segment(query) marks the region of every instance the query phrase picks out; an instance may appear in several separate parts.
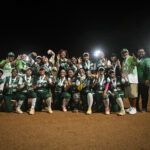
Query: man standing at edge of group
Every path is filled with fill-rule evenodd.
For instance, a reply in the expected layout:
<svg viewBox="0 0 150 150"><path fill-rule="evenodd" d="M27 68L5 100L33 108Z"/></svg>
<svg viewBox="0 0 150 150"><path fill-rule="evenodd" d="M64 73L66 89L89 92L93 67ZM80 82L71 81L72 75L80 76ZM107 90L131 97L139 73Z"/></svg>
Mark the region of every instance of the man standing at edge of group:
<svg viewBox="0 0 150 150"><path fill-rule="evenodd" d="M150 58L148 58L145 56L146 54L145 50L143 48L139 48L141 49L138 49L138 59L137 57L138 65L137 67L138 71L138 77L139 81L138 88L138 97L136 105L138 111L145 112L147 111L148 97L149 88L150 84ZM139 104L140 95L141 95L142 101L142 108L140 111Z"/></svg>
<svg viewBox="0 0 150 150"><path fill-rule="evenodd" d="M138 81L137 64L137 60L134 54L132 55L134 56L130 56L129 53L128 49L123 49L121 52L123 58L122 67L122 76L126 77L128 81L128 84L125 85L125 98L128 98L130 103L130 107L127 109L126 110L127 113L132 114L136 114L136 102L138 95Z"/></svg>

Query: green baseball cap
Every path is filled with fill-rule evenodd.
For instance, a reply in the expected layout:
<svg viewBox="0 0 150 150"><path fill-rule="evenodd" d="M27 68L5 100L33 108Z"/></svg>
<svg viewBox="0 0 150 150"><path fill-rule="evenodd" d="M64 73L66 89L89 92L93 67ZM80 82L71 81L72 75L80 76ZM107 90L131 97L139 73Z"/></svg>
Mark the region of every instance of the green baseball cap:
<svg viewBox="0 0 150 150"><path fill-rule="evenodd" d="M122 49L121 53L129 52L127 51L129 50L125 48L123 49Z"/></svg>
<svg viewBox="0 0 150 150"><path fill-rule="evenodd" d="M9 51L8 56L14 56L16 55L12 52L10 52Z"/></svg>

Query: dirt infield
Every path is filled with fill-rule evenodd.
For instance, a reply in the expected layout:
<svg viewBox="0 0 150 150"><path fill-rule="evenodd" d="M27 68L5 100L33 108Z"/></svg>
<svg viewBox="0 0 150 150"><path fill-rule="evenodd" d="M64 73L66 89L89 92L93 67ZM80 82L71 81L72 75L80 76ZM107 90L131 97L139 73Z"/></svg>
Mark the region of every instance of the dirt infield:
<svg viewBox="0 0 150 150"><path fill-rule="evenodd" d="M0 113L0 150L150 150L150 102L149 104L148 112L142 113L138 113L135 115L126 115L122 117L118 116L114 113L108 116L101 113L95 113L89 116L86 115L82 112L76 114L71 112L64 113L59 111L54 111L53 115L45 112L37 112L34 116L30 116L26 113L21 115L14 113ZM126 102L126 106L128 105Z"/></svg>

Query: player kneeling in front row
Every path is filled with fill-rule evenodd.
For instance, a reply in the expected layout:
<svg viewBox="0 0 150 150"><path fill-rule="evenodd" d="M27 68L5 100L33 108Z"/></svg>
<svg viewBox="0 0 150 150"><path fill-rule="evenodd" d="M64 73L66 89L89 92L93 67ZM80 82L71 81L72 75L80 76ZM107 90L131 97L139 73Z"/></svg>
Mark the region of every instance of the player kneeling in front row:
<svg viewBox="0 0 150 150"><path fill-rule="evenodd" d="M110 78L108 78L109 82L109 91L110 95L112 98L112 100L116 101L120 108L120 112L117 114L121 116L125 115L124 105L123 102L124 94L122 90L122 85L126 83L124 82L126 82L124 78L116 77L115 71L114 70L110 70Z"/></svg>
<svg viewBox="0 0 150 150"><path fill-rule="evenodd" d="M56 80L54 82L54 89L53 93L54 107L56 109L60 109L61 106L62 108L63 112L67 112L67 107L71 97L70 93L67 92L69 87L69 84L66 78L66 72L63 68L60 72L60 76L56 78Z"/></svg>
<svg viewBox="0 0 150 150"><path fill-rule="evenodd" d="M13 69L12 71L12 75L7 77L6 78L4 96L4 100L7 113L8 112L12 112L12 102L10 101L15 100L18 102L18 105L16 109L16 112L21 114L22 113L23 113L21 109L21 107L23 103L23 95L18 91L20 91L20 87L18 86L20 81L20 76L19 78L17 69Z"/></svg>
<svg viewBox="0 0 150 150"><path fill-rule="evenodd" d="M22 77L19 83L19 85L21 89L21 93L23 96L24 104L23 102L22 109L23 111L27 111L28 109L28 99L31 98L32 98L31 107L29 113L30 115L31 113L31 115L35 113L35 108L37 96L34 90L34 82L35 82L33 77L31 76L32 74L32 69L30 68L29 67L26 71L26 72L25 76ZM18 104L18 111L20 107ZM19 114L19 111L18 112Z"/></svg>
<svg viewBox="0 0 150 150"><path fill-rule="evenodd" d="M88 104L91 104L89 105L88 105L88 109L87 114L91 114L92 112L91 108L93 103L93 95L96 101L97 109L98 111L102 111L103 105L104 102L105 109L105 113L106 115L110 114L109 103L109 99L107 90L108 90L107 84L107 80L104 75L105 69L103 66L101 67L99 67L98 72L98 73L93 81L92 87L94 90L94 95L92 94L88 94Z"/></svg>
<svg viewBox="0 0 150 150"><path fill-rule="evenodd" d="M43 99L47 101L46 102L48 107L48 113L51 113L49 114L53 113L51 106L51 97L49 91L49 86L50 80L45 74L45 68L41 67L43 68L40 68L39 74L40 74L39 78L37 80L36 87L35 85L37 96L37 103L36 107L38 111L41 111L42 109L42 105Z"/></svg>

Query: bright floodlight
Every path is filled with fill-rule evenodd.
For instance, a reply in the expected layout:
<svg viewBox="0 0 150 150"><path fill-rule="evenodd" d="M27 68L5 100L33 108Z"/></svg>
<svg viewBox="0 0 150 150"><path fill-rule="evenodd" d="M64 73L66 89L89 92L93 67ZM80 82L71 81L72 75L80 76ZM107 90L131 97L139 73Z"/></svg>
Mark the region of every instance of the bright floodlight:
<svg viewBox="0 0 150 150"><path fill-rule="evenodd" d="M95 57L99 57L101 53L101 50L95 50L94 55Z"/></svg>

